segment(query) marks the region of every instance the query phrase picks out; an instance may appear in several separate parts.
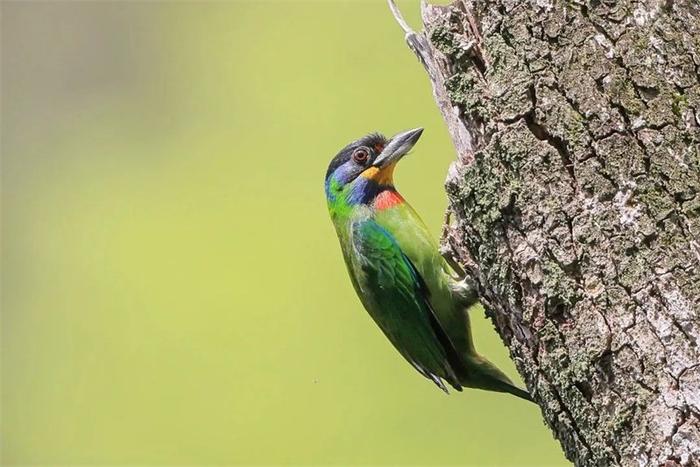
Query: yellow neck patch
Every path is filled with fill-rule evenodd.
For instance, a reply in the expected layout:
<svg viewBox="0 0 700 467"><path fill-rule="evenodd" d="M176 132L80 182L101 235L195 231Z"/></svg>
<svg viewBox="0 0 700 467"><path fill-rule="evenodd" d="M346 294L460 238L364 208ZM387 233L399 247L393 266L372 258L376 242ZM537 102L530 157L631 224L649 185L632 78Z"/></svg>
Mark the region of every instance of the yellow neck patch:
<svg viewBox="0 0 700 467"><path fill-rule="evenodd" d="M361 175L363 177L371 180L375 182L380 185L393 185L393 173L396 166L396 161L383 168L371 167L362 172Z"/></svg>

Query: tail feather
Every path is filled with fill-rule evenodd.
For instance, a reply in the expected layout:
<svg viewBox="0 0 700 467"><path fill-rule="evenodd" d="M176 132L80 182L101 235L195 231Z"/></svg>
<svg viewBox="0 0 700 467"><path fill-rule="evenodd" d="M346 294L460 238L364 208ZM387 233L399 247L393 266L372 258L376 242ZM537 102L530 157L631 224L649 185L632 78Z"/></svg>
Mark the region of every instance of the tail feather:
<svg viewBox="0 0 700 467"><path fill-rule="evenodd" d="M525 400L536 403L527 391L516 386L512 382L501 370L487 360L477 354L469 358L470 363L469 368L476 370L468 375L468 381L464 381L463 385L492 391L508 393Z"/></svg>
<svg viewBox="0 0 700 467"><path fill-rule="evenodd" d="M520 398L531 402L536 403L532 397L527 391L516 386L512 384L500 381L494 385L493 390L500 392L505 392Z"/></svg>

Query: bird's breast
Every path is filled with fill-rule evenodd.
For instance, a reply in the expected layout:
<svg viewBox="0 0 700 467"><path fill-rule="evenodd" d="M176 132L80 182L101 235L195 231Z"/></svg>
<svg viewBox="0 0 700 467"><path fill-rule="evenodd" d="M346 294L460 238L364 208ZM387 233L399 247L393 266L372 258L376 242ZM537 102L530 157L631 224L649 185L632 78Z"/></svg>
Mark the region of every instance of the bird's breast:
<svg viewBox="0 0 700 467"><path fill-rule="evenodd" d="M373 202L373 208L379 211L392 208L405 202L404 198L395 190L384 190L378 194L375 198Z"/></svg>

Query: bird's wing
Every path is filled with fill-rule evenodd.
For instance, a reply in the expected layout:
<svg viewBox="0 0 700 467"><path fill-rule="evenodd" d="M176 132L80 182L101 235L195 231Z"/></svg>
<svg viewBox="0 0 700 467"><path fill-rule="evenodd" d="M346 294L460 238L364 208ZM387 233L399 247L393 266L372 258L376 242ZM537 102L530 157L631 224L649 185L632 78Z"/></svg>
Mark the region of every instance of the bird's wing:
<svg viewBox="0 0 700 467"><path fill-rule="evenodd" d="M425 283L408 257L404 254L391 234L372 219L366 219L353 222L350 232L353 263L352 268L359 291L371 316L397 349L419 372L445 390L441 377L456 389L462 390L455 369L463 367L461 361L451 342L437 320L431 308Z"/></svg>

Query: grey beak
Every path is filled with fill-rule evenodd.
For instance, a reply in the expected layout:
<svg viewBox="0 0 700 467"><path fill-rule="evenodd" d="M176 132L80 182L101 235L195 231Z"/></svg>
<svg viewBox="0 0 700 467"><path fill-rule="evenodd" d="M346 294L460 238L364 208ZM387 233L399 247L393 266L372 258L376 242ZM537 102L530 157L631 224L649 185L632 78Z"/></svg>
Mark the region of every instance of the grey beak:
<svg viewBox="0 0 700 467"><path fill-rule="evenodd" d="M397 161L411 150L420 137L423 131L423 128L417 128L397 134L392 138L383 150L377 157L373 164L376 167L381 168L385 167L394 162Z"/></svg>

